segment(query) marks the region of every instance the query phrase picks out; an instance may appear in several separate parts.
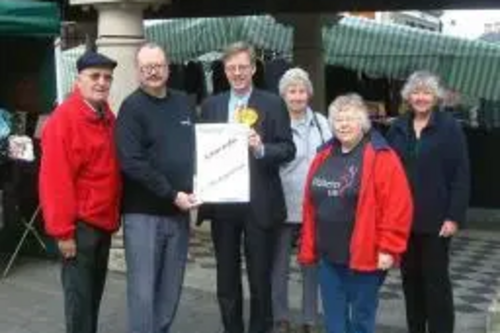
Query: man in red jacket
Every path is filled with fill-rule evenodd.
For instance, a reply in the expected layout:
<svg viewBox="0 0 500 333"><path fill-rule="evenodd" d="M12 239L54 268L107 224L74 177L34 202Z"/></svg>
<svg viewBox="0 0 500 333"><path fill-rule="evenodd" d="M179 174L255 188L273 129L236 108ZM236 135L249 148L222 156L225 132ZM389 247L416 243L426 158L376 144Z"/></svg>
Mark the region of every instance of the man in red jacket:
<svg viewBox="0 0 500 333"><path fill-rule="evenodd" d="M87 52L77 62L78 75L74 92L53 112L42 133L42 154L39 190L46 230L49 235L56 239L62 258L62 282L65 300L65 310L67 333L96 333L97 329L99 307L105 283L112 233L119 228L119 205L121 190L120 172L117 161L113 136L115 117L107 103L114 69L118 63L99 53Z"/></svg>

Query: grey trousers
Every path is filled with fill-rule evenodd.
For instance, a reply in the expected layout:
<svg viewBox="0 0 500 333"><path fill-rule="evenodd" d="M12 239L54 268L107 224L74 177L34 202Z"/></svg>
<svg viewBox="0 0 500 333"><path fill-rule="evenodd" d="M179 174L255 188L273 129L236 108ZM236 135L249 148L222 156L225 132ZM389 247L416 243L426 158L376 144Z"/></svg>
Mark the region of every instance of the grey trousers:
<svg viewBox="0 0 500 333"><path fill-rule="evenodd" d="M176 313L182 288L186 263L189 238L189 216L157 216L138 214L125 214L124 219L124 240L127 269L127 284L129 333L168 333Z"/></svg>
<svg viewBox="0 0 500 333"><path fill-rule="evenodd" d="M295 230L301 227L301 224L284 223L278 229L277 234L272 275L272 287L273 317L275 322L285 320L290 321L289 306L288 289L290 265L290 260L292 249L292 244ZM318 307L318 287L317 266L304 266L302 269L302 313L301 324L315 324L317 319Z"/></svg>

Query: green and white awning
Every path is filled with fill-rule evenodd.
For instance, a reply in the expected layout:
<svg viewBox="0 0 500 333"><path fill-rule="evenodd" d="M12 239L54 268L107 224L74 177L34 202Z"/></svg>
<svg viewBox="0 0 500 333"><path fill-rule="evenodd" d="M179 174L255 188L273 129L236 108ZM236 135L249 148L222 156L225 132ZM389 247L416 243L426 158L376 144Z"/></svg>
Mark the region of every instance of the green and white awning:
<svg viewBox="0 0 500 333"><path fill-rule="evenodd" d="M145 31L146 38L163 46L168 52L169 56L173 62L181 62L192 59L207 53L220 50L231 43L244 40L253 44L258 48L287 53L291 52L292 48L293 29L277 23L272 16L246 16L244 17L212 18L180 19L165 20L146 24Z"/></svg>
<svg viewBox="0 0 500 333"><path fill-rule="evenodd" d="M468 40L404 26L377 23L368 19L350 18L345 18L337 25L324 29L325 60L329 64L336 65L378 76L394 78L404 78L416 70L426 69L434 72L440 76L446 86L453 89L474 97L496 100L500 100L500 84L498 78L500 74L500 46L479 40Z"/></svg>
<svg viewBox="0 0 500 333"><path fill-rule="evenodd" d="M237 37L234 32L232 21L230 18L225 19L211 18L200 18L196 19L174 19L147 24L145 28L145 36L147 40L153 41L163 47L167 52L172 62L181 62L192 59L211 51L217 50L235 41Z"/></svg>
<svg viewBox="0 0 500 333"><path fill-rule="evenodd" d="M500 100L500 84L498 78L500 71L500 46L482 41L467 40L433 32L392 24L382 24L368 19L353 17L345 17L336 24L324 27L323 32L325 59L327 64L342 66L352 70L364 72L374 76L404 79L414 71L425 69L439 74L447 87L461 92L469 96L491 100ZM172 61L181 62L193 59L210 52L220 50L230 43L241 40L247 41L259 48L275 51L290 56L293 48L293 28L279 23L271 16L246 16L244 17L184 19L165 20L147 23L145 30L146 38L161 45L167 50ZM74 72L75 54L83 52L83 48L65 51L61 58L68 59L59 61L60 66L72 66L60 72L65 73ZM73 80L64 78L66 92L72 86L66 82Z"/></svg>

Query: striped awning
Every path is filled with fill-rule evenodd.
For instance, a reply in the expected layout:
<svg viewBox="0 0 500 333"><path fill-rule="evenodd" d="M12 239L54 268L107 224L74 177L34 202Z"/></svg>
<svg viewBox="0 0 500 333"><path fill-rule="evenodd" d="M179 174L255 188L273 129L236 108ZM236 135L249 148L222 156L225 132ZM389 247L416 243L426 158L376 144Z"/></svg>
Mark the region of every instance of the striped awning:
<svg viewBox="0 0 500 333"><path fill-rule="evenodd" d="M216 18L197 18L195 19L173 19L153 23L145 26L145 35L147 40L153 41L161 46L168 51L169 57L173 62L181 62L195 58L211 51L218 50L231 43L237 40L238 36L235 31L231 17L222 19Z"/></svg>
<svg viewBox="0 0 500 333"><path fill-rule="evenodd" d="M272 16L250 16L246 17L241 17L236 19L235 23L239 30L239 40L244 40L249 42L261 49L271 50L282 54L291 55L293 46L293 28L279 23Z"/></svg>
<svg viewBox="0 0 500 333"><path fill-rule="evenodd" d="M474 97L492 100L500 100L500 84L498 78L500 74L500 46L479 40L469 40L409 27L389 24L381 24L368 19L348 17L343 19L338 25L325 28L323 34L326 63L339 66L373 75L394 78L405 78L414 71L424 69L432 71L439 75L447 87Z"/></svg>
<svg viewBox="0 0 500 333"><path fill-rule="evenodd" d="M77 73L76 66L77 59L85 52L85 46L83 45L61 52L60 45L60 40L57 40L55 44L55 52L56 72L57 94L57 98L58 102L62 102L68 95L72 90L73 85L76 78Z"/></svg>
<svg viewBox="0 0 500 333"><path fill-rule="evenodd" d="M163 46L168 52L172 62L181 62L195 58L209 52L221 50L231 43L242 40L252 43L257 48L289 53L292 48L293 29L277 23L272 16L244 16L242 17L212 18L178 19L165 20L146 24L145 32L146 38Z"/></svg>
<svg viewBox="0 0 500 333"><path fill-rule="evenodd" d="M439 74L447 87L472 97L494 100L500 100L500 84L498 79L500 68L500 45L479 41L468 40L404 26L389 24L382 24L369 19L354 17L345 17L336 24L323 28L325 60L327 64L336 65L375 76L403 79L414 71L425 69ZM173 62L183 62L213 51L219 51L232 42L243 40L250 42L258 48L276 51L285 55L291 55L293 46L293 28L279 23L272 16L247 16L243 17L182 19L165 20L147 23L145 30L147 39L155 42L166 48ZM63 63L66 68L62 73L74 72L75 55L83 52L81 49L65 51L59 65Z"/></svg>

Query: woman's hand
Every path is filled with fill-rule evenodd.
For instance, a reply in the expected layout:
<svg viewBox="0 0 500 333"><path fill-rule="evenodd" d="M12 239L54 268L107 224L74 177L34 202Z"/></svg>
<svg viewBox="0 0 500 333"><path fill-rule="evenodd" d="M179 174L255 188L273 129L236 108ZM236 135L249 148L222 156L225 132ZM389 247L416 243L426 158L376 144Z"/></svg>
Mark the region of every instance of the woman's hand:
<svg viewBox="0 0 500 333"><path fill-rule="evenodd" d="M394 263L394 258L392 255L385 253L380 252L378 256L378 269L385 271L388 270L393 267Z"/></svg>

